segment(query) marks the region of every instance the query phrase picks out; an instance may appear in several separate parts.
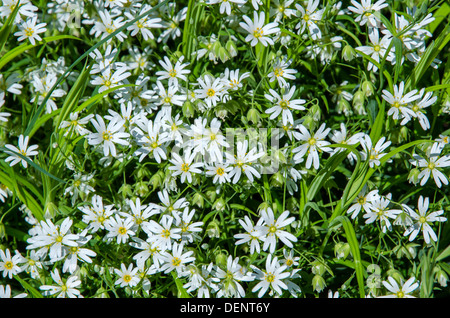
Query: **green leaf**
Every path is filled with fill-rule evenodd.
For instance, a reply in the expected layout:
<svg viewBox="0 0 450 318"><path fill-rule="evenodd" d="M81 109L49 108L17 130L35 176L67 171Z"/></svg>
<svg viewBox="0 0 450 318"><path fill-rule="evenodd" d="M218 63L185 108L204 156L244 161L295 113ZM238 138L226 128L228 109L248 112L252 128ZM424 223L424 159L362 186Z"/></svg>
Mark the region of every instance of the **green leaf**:
<svg viewBox="0 0 450 318"><path fill-rule="evenodd" d="M190 298L190 297L179 278L178 278L176 273L173 270L171 273L174 280L176 284L180 299L181 298Z"/></svg>
<svg viewBox="0 0 450 318"><path fill-rule="evenodd" d="M21 5L16 5L11 13L3 25L0 31L0 52L2 52L5 44L11 32L11 31L15 24L15 20L16 16L18 13L20 8L23 4Z"/></svg>
<svg viewBox="0 0 450 318"><path fill-rule="evenodd" d="M15 275L14 278L20 283L22 287L30 292L34 299L35 298L43 298L43 295L36 289L24 280L19 277L20 276Z"/></svg>

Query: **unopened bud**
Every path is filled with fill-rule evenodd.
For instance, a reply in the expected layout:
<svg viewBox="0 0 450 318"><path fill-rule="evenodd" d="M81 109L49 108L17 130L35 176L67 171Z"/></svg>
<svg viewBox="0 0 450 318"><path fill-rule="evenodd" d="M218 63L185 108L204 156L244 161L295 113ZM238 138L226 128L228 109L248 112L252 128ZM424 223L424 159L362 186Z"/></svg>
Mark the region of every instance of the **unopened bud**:
<svg viewBox="0 0 450 318"><path fill-rule="evenodd" d="M343 49L342 52L342 57L345 61L349 61L353 60L356 56L356 53L352 46L351 46L347 44Z"/></svg>
<svg viewBox="0 0 450 318"><path fill-rule="evenodd" d="M218 56L220 60L224 63L230 59L231 57L229 53L224 47L220 47L218 51Z"/></svg>
<svg viewBox="0 0 450 318"><path fill-rule="evenodd" d="M141 181L140 181L135 184L135 188L134 190L136 195L140 196L141 197L145 196L149 191L148 187L145 182Z"/></svg>
<svg viewBox="0 0 450 318"><path fill-rule="evenodd" d="M335 245L334 249L335 255L337 259L346 259L350 252L350 245L347 243L339 242Z"/></svg>
<svg viewBox="0 0 450 318"><path fill-rule="evenodd" d="M372 82L368 80L365 80L361 85L361 89L364 93L366 97L367 97L371 96L374 92L374 87Z"/></svg>
<svg viewBox="0 0 450 318"><path fill-rule="evenodd" d="M182 110L183 114L186 118L190 118L194 116L195 110L193 105L190 101L186 101L183 103Z"/></svg>
<svg viewBox="0 0 450 318"><path fill-rule="evenodd" d="M414 185L418 184L420 180L419 179L418 177L421 171L417 168L412 168L414 169L411 169L408 176L408 180L409 182L414 184Z"/></svg>
<svg viewBox="0 0 450 318"><path fill-rule="evenodd" d="M251 108L247 113L247 118L248 122L252 122L253 124L257 124L260 120L260 115L259 111L255 108Z"/></svg>
<svg viewBox="0 0 450 318"><path fill-rule="evenodd" d="M312 284L313 290L319 293L326 287L326 283L323 277L319 275L315 275L312 280Z"/></svg>
<svg viewBox="0 0 450 318"><path fill-rule="evenodd" d="M238 55L238 50L236 44L233 40L229 39L225 45L226 50L227 50L231 57L232 58Z"/></svg>
<svg viewBox="0 0 450 318"><path fill-rule="evenodd" d="M214 220L208 224L206 231L207 235L211 238L218 238L220 235L220 231L218 221Z"/></svg>

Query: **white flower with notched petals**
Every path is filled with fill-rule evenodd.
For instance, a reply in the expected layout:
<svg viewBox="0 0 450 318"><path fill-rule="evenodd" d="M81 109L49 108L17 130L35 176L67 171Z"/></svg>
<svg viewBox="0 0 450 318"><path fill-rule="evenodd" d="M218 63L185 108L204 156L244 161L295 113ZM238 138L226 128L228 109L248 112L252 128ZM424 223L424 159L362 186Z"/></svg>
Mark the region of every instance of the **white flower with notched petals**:
<svg viewBox="0 0 450 318"><path fill-rule="evenodd" d="M418 200L418 212L415 211L405 204L402 205L406 210L411 218L416 222L412 225L404 232L404 236L409 236L409 241L413 241L420 232L422 232L426 244L428 244L432 241L437 242L437 236L431 226L431 223L436 222L444 222L448 219L442 216L441 216L445 211L441 210L433 212L428 212L429 204L429 197L424 198L421 195Z"/></svg>
<svg viewBox="0 0 450 318"><path fill-rule="evenodd" d="M270 253L266 259L266 268L263 272L255 266L252 266L256 273L254 275L256 279L261 281L253 287L252 292L257 292L259 289L258 296L260 298L266 293L269 288L276 292L277 294L281 296L284 290L288 289L288 285L282 280L287 278L291 275L290 272L285 271L288 266L279 264L277 257L273 257Z"/></svg>
<svg viewBox="0 0 450 318"><path fill-rule="evenodd" d="M28 39L32 45L36 45L36 41L41 41L42 39L39 34L43 33L47 30L45 26L48 24L44 23L37 23L37 14L19 25L19 31L14 33L14 34L19 42Z"/></svg>
<svg viewBox="0 0 450 318"><path fill-rule="evenodd" d="M417 154L413 155L414 159L409 160L411 164L418 167L421 171L418 176L418 179L421 180L420 185L423 186L428 180L431 175L439 189L443 185L441 184L448 185L448 180L445 174L438 169L444 168L450 166L450 156L449 154L441 156L442 147L440 143L436 142L427 151L427 158L423 158Z"/></svg>
<svg viewBox="0 0 450 318"><path fill-rule="evenodd" d="M265 15L264 11L260 11L259 16L257 11L254 11L254 17L253 22L249 17L244 15L243 18L245 22L240 22L239 24L243 29L249 33L245 39L246 42L250 42L250 46L256 46L257 43L261 43L263 46L274 45L274 42L268 35L279 32L278 23L276 22L272 22L265 25Z"/></svg>
<svg viewBox="0 0 450 318"><path fill-rule="evenodd" d="M383 95L382 94L383 99L391 105L391 107L388 111L388 115L397 120L402 119L401 125L405 125L411 118L415 117L415 112L410 109L407 105L422 97L416 93L418 93L417 88L405 94L404 91L404 82L402 82L397 86L396 84L393 88L394 92L392 93L385 89L382 91Z"/></svg>
<svg viewBox="0 0 450 318"><path fill-rule="evenodd" d="M174 165L168 168L173 171L172 176L176 176L180 175L181 181L183 183L186 181L191 184L192 180L192 173L201 173L200 167L204 166L202 162L194 162L195 154L191 152L189 148L184 155L183 153L183 157L174 152L172 154L172 159L168 160Z"/></svg>
<svg viewBox="0 0 450 318"><path fill-rule="evenodd" d="M284 211L276 220L273 211L271 208L266 208L268 209L261 210L261 217L265 222L261 225L254 228L261 234L259 235L265 236L264 240L263 249L264 251L269 249L269 253L274 253L277 243L278 239L282 241L287 247L293 248L292 242L296 242L297 238L289 232L283 229L290 224L295 221L295 217L289 217L289 211Z"/></svg>
<svg viewBox="0 0 450 318"><path fill-rule="evenodd" d="M22 271L20 265L19 267L19 263L26 261L20 254L17 250L15 256L11 256L10 250L6 249L5 251L1 250L0 251L0 272L3 272L3 277L9 276L8 277L12 280L13 276L21 272Z"/></svg>
<svg viewBox="0 0 450 318"><path fill-rule="evenodd" d="M388 230L392 230L390 219L396 219L398 215L402 213L402 210L396 209L390 209L389 206L391 202L391 194L384 196L378 196L373 200L372 204L372 208L363 215L364 218L367 219L365 223L370 224L378 220L382 230L383 234Z"/></svg>
<svg viewBox="0 0 450 318"><path fill-rule="evenodd" d="M186 75L190 73L190 70L185 68L190 64L188 62L183 64L184 56L181 56L178 60L174 66L167 56L165 56L164 59L159 61L160 65L164 68L164 71L158 71L154 74L158 76L157 80L160 81L168 79L168 86L178 86L178 80L188 81Z"/></svg>
<svg viewBox="0 0 450 318"><path fill-rule="evenodd" d="M419 283L415 281L415 277L410 278L400 286L397 282L393 277L389 276L387 281L383 281L382 283L384 286L391 294L390 294L383 296L379 296L379 298L416 298L413 296L408 294L410 294L411 293L419 287Z"/></svg>
<svg viewBox="0 0 450 318"><path fill-rule="evenodd" d="M255 177L260 178L261 177L260 173L252 166L260 157L264 156L264 152L257 152L257 148L255 147L249 150L248 149L248 141L246 140L243 142L239 141L237 144L237 148L236 155L226 152L226 162L234 168L229 172L229 176L233 178L233 183L237 183L243 172L252 183Z"/></svg>
<svg viewBox="0 0 450 318"><path fill-rule="evenodd" d="M290 68L289 67L292 62L292 60L288 60L285 56L284 58L276 60L272 67L272 71L268 74L269 80L270 82L277 81L279 86L281 87L285 87L288 85L286 80L295 80L295 75L293 75L297 73L297 70Z"/></svg>
<svg viewBox="0 0 450 318"><path fill-rule="evenodd" d="M304 157L308 153L305 167L308 169L312 166L316 169L318 169L320 165L319 152L333 152L333 148L327 147L331 143L325 140L324 140L328 135L331 129L332 128L326 128L326 124L324 122L316 132L312 135L304 125L300 124L296 127L301 131L294 133L294 137L298 140L302 141L304 143L291 151L295 154L293 159L297 161Z"/></svg>
<svg viewBox="0 0 450 318"><path fill-rule="evenodd" d="M269 89L269 94L264 94L265 98L272 102L274 106L266 110L266 114L270 114L269 119L276 119L281 113L282 121L283 125L294 124L294 118L292 114L292 110L305 110L305 107L301 105L307 102L306 100L300 99L292 99L296 89L293 85L291 88L287 87L286 92L280 96L274 89Z"/></svg>
<svg viewBox="0 0 450 318"><path fill-rule="evenodd" d="M130 134L124 131L123 130L125 121L119 117L115 117L106 125L103 119L100 115L96 114L96 117L90 120L92 124L95 128L97 132L88 134L87 137L89 144L94 146L101 145L103 148L104 157L110 155L116 158L117 154L117 150L115 144L119 144L125 146L129 145L129 141L125 138L128 138Z"/></svg>
<svg viewBox="0 0 450 318"><path fill-rule="evenodd" d="M114 269L115 273L120 277L115 281L115 285L119 285L121 287L133 287L137 285L140 281L140 279L138 275L138 272L139 268L137 267L133 268L133 264L132 263L127 267L123 262L120 269Z"/></svg>
<svg viewBox="0 0 450 318"><path fill-rule="evenodd" d="M365 135L360 141L362 148L365 150L361 153L363 160L369 160L369 164L372 169L374 166L378 166L381 164L380 159L386 155L386 153L382 153L391 145L391 141L386 141L386 137L380 138L374 146L373 143L369 135Z"/></svg>
<svg viewBox="0 0 450 318"><path fill-rule="evenodd" d="M27 168L28 164L26 160L17 155L17 153L31 160L29 157L38 155L38 145L34 145L28 146L29 136L20 135L18 141L18 148L10 144L6 144L5 147L12 152L6 151L5 152L10 155L10 156L5 159L5 162L10 162L10 166L14 166L16 164L20 162L24 168Z"/></svg>
<svg viewBox="0 0 450 318"><path fill-rule="evenodd" d="M223 93L224 86L222 82L221 78L215 78L211 76L207 75L202 78L198 78L198 83L200 86L200 88L194 90L195 94L197 98L201 99L207 104L208 108L211 108L217 104L221 100Z"/></svg>
<svg viewBox="0 0 450 318"><path fill-rule="evenodd" d="M348 6L348 10L358 15L355 20L355 22L359 22L361 26L366 24L370 27L377 28L379 23L382 21L373 13L380 11L389 5L385 1L387 0L380 0L372 4L372 0L361 0L361 4L355 0L351 0L352 6Z"/></svg>
<svg viewBox="0 0 450 318"><path fill-rule="evenodd" d="M121 218L119 214L114 215L114 217L110 217L105 223L105 228L108 232L105 237L108 241L115 238L118 244L126 243L130 237L134 237L135 233L132 229L134 225L133 219L131 217L125 218Z"/></svg>
<svg viewBox="0 0 450 318"><path fill-rule="evenodd" d="M52 295L57 295L56 298L81 298L83 297L80 292L77 288L81 285L81 280L79 280L78 276L74 275L71 276L64 281L61 278L57 267L52 273L51 271L51 276L53 280L56 284L56 286L52 285L44 285L40 286L40 290L43 290L45 296Z"/></svg>
<svg viewBox="0 0 450 318"><path fill-rule="evenodd" d="M302 34L307 28L310 35L313 40L317 40L322 38L322 32L317 23L322 20L324 9L318 9L319 4L321 0L309 0L306 9L300 4L295 4L296 9L299 11L299 15L300 21L295 27L295 29L299 29L299 33Z"/></svg>

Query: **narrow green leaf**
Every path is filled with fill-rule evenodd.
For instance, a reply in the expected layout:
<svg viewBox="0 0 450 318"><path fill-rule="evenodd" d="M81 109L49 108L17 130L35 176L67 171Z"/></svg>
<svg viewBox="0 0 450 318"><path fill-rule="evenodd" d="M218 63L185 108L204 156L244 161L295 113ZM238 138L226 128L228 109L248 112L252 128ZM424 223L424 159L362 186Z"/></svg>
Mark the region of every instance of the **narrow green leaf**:
<svg viewBox="0 0 450 318"><path fill-rule="evenodd" d="M23 288L30 292L34 299L35 298L43 298L43 295L36 289L24 280L19 277L20 276L15 275L14 278L20 283Z"/></svg>

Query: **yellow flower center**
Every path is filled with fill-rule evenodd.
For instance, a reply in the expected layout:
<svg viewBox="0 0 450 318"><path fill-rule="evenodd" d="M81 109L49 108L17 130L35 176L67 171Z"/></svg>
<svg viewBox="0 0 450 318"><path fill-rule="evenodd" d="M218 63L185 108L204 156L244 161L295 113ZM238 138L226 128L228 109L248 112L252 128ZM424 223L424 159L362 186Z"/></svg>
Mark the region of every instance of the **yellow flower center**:
<svg viewBox="0 0 450 318"><path fill-rule="evenodd" d="M221 176L224 175L225 172L223 168L221 167L219 167L216 172L217 174L217 175Z"/></svg>
<svg viewBox="0 0 450 318"><path fill-rule="evenodd" d="M266 278L265 276L265 280L270 283L271 283L275 280L275 276L271 273L267 273Z"/></svg>
<svg viewBox="0 0 450 318"><path fill-rule="evenodd" d="M12 269L14 265L11 261L7 261L4 265L5 269L10 270Z"/></svg>
<svg viewBox="0 0 450 318"><path fill-rule="evenodd" d="M431 171L432 170L435 168L435 164L433 162L429 162L431 163L428 163L428 167Z"/></svg>
<svg viewBox="0 0 450 318"><path fill-rule="evenodd" d="M283 109L288 109L289 102L285 100L282 100L280 103L280 107Z"/></svg>
<svg viewBox="0 0 450 318"><path fill-rule="evenodd" d="M177 267L178 266L181 264L181 260L177 257L174 257L172 260L172 265Z"/></svg>
<svg viewBox="0 0 450 318"><path fill-rule="evenodd" d="M398 298L403 298L405 296L404 292L400 290L400 291L397 292L396 295Z"/></svg>
<svg viewBox="0 0 450 318"><path fill-rule="evenodd" d="M263 30L260 28L256 28L253 33L254 37L257 38L261 38L263 35Z"/></svg>
<svg viewBox="0 0 450 318"><path fill-rule="evenodd" d="M274 75L277 77L283 76L284 72L282 68L275 68L274 71Z"/></svg>
<svg viewBox="0 0 450 318"><path fill-rule="evenodd" d="M102 137L104 141L105 140L108 141L112 139L111 133L108 131L106 131L102 133Z"/></svg>
<svg viewBox="0 0 450 318"><path fill-rule="evenodd" d="M161 236L165 238L169 238L170 236L170 231L166 229L164 229L161 234Z"/></svg>
<svg viewBox="0 0 450 318"><path fill-rule="evenodd" d="M210 88L210 89L207 90L207 94L209 97L213 97L215 95L215 91L214 90Z"/></svg>
<svg viewBox="0 0 450 318"><path fill-rule="evenodd" d="M127 274L123 276L123 280L127 283L129 283L132 279L131 275Z"/></svg>
<svg viewBox="0 0 450 318"><path fill-rule="evenodd" d="M127 229L124 227L119 227L118 232L120 235L125 235L127 233Z"/></svg>
<svg viewBox="0 0 450 318"><path fill-rule="evenodd" d="M29 28L25 28L24 31L24 32L27 37L31 37L34 33L34 30L32 28L28 27Z"/></svg>
<svg viewBox="0 0 450 318"><path fill-rule="evenodd" d="M311 146L316 144L316 139L314 138L310 138L308 141L308 142Z"/></svg>
<svg viewBox="0 0 450 318"><path fill-rule="evenodd" d="M381 49L380 45L375 45L374 47L374 51L377 52L379 52Z"/></svg>
<svg viewBox="0 0 450 318"><path fill-rule="evenodd" d="M184 172L188 172L189 170L189 164L185 163L184 162L181 166L181 170Z"/></svg>
<svg viewBox="0 0 450 318"><path fill-rule="evenodd" d="M171 78L176 77L177 73L174 69L171 69L168 73Z"/></svg>
<svg viewBox="0 0 450 318"><path fill-rule="evenodd" d="M427 222L427 221L426 217L422 216L419 218L419 222L422 223L422 224Z"/></svg>

